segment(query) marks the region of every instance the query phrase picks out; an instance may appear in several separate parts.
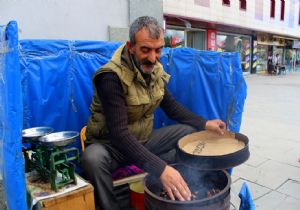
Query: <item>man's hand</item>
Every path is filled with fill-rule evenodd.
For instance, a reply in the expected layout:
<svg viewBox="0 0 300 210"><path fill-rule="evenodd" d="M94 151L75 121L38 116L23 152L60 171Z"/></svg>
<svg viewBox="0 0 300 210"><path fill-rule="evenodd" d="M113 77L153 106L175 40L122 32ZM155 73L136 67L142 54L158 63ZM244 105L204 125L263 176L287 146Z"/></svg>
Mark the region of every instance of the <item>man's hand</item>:
<svg viewBox="0 0 300 210"><path fill-rule="evenodd" d="M226 129L226 124L222 121L218 119L214 119L216 120L209 120L207 121L205 126L205 130L209 130L214 131L222 135L224 134L224 130Z"/></svg>
<svg viewBox="0 0 300 210"><path fill-rule="evenodd" d="M170 166L166 166L165 170L163 172L160 177L162 183L164 187L164 189L168 194L168 196L172 199L170 200L175 200L175 198L176 198L181 201L186 201L191 199L191 193L186 183L180 174L177 170Z"/></svg>

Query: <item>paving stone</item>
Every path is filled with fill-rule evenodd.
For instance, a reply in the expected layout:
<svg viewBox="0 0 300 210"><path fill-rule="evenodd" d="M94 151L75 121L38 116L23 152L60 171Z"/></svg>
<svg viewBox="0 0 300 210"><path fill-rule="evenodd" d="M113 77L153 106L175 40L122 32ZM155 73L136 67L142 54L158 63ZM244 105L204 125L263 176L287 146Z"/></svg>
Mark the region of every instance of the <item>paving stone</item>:
<svg viewBox="0 0 300 210"><path fill-rule="evenodd" d="M253 200L254 200L270 192L272 190L270 189L265 187L249 181L243 179L239 179L231 185L231 187L232 193L238 195L240 191L243 184L244 183L246 183L249 189Z"/></svg>
<svg viewBox="0 0 300 210"><path fill-rule="evenodd" d="M276 154L274 153L273 155L269 153L269 158L275 161L277 161L283 163L300 168L300 164L298 160L300 156L300 143L293 144L289 142L286 143L288 144L292 144L293 146L294 147L290 150L286 152L282 152L281 155Z"/></svg>
<svg viewBox="0 0 300 210"><path fill-rule="evenodd" d="M300 210L299 198L300 164L297 160L300 156L300 113L299 109L300 105L300 73L288 73L287 75L281 76L271 77L256 75L245 76L248 87L241 128L240 132L248 136L251 156L247 162L239 166L234 169L234 176L241 178L267 188L272 189L272 191L257 198L254 202L258 210L270 210L274 209L287 210ZM256 198L254 191L250 185L250 188ZM295 197L295 191L299 193ZM266 162L262 162L265 158ZM294 180L295 182L289 181Z"/></svg>
<svg viewBox="0 0 300 210"><path fill-rule="evenodd" d="M260 145L256 147L255 152L258 155L264 158L278 161L282 163L287 163L291 165L297 166L296 164L297 156L299 156L300 147L300 143L287 140L283 141L285 142L284 146L281 140L274 140L273 142L265 143ZM300 163L299 166L300 168Z"/></svg>
<svg viewBox="0 0 300 210"><path fill-rule="evenodd" d="M288 180L288 181L281 186L281 187L276 190L277 191L281 193L285 194L300 200L300 182L292 180Z"/></svg>
<svg viewBox="0 0 300 210"><path fill-rule="evenodd" d="M256 210L272 210L279 209L278 206L285 201L285 200L287 196L283 194L279 193L275 191L273 191L268 194L258 199L255 202L254 201ZM280 209L283 210L291 210L289 209Z"/></svg>
<svg viewBox="0 0 300 210"><path fill-rule="evenodd" d="M296 199L292 197L288 196L283 202L279 203L277 207L273 209L280 210L299 210L300 208L300 200L298 199Z"/></svg>
<svg viewBox="0 0 300 210"><path fill-rule="evenodd" d="M236 176L234 173L234 168L231 175L231 182L233 183L239 179L241 177Z"/></svg>
<svg viewBox="0 0 300 210"><path fill-rule="evenodd" d="M274 190L281 186L283 183L289 179L300 181L300 168L295 167L280 163L277 162L272 160L268 160L257 168L244 164L235 168L235 175L250 181Z"/></svg>
<svg viewBox="0 0 300 210"><path fill-rule="evenodd" d="M245 179L254 182L252 183L256 183L256 182L258 178L258 172L256 167L250 166L246 164L243 164L234 168L234 175Z"/></svg>
<svg viewBox="0 0 300 210"><path fill-rule="evenodd" d="M244 163L250 166L257 167L268 160L268 159L262 156L256 152L254 150L255 149L250 150L250 155L249 159Z"/></svg>
<svg viewBox="0 0 300 210"><path fill-rule="evenodd" d="M238 195L238 192L234 191L231 187L230 197L231 195L231 201L230 199L231 205L230 210L238 210L240 206L240 203L241 201Z"/></svg>
<svg viewBox="0 0 300 210"><path fill-rule="evenodd" d="M258 173L259 176L256 182L272 189L276 189L277 188L289 179L295 180L300 182L300 168L295 167L291 166L271 160L269 160L258 167L259 172Z"/></svg>

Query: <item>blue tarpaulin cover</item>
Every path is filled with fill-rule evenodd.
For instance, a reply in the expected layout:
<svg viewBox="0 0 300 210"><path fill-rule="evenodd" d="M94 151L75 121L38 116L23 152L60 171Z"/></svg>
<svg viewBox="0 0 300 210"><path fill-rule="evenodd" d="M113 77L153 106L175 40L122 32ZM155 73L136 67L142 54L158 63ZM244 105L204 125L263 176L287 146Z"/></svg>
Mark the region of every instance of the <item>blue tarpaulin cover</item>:
<svg viewBox="0 0 300 210"><path fill-rule="evenodd" d="M17 27L15 22L11 22L7 27L2 27L0 52L9 45L9 52L1 53L1 58L5 57L4 64L0 65L0 85L6 90L0 92L1 107L0 142L5 148L1 158L3 165L3 169L6 197L11 210L25 209L25 198L24 163L21 153L21 130L27 128L38 126L51 126L55 131L72 130L79 131L87 123L89 115L89 107L92 97L92 85L91 80L94 72L109 60L114 52L121 43L90 41L46 40L20 40L19 45L19 51L17 51ZM172 76L168 87L173 96L181 103L191 110L209 119L220 118L226 122L230 130L239 132L246 95L246 84L243 77L238 53L226 53L196 50L187 48L170 49L166 48L163 53L161 59L165 69ZM166 117L162 111L158 110L155 114L155 128L175 123ZM13 32L9 33L9 28L13 28ZM79 139L77 143L79 147ZM4 165L3 161L7 161Z"/></svg>
<svg viewBox="0 0 300 210"><path fill-rule="evenodd" d="M16 22L12 21L6 26L0 26L0 153L1 173L3 177L3 184L8 204L8 208L11 210L20 210L26 209L25 196L26 196L25 185L24 160L22 154L21 136L23 116L23 109L22 92L20 67L18 51L18 28Z"/></svg>
<svg viewBox="0 0 300 210"><path fill-rule="evenodd" d="M169 83L168 87L172 94L179 102L192 111L209 119L219 118L226 122L230 131L238 132L240 128L244 104L246 96L246 84L242 72L238 53L226 53L207 51L201 51L189 48L179 48L177 49L165 49L161 59L165 70L171 75L171 79ZM159 109L155 119L155 128L160 126L175 123L167 118L165 114Z"/></svg>
<svg viewBox="0 0 300 210"><path fill-rule="evenodd" d="M239 193L239 198L240 196L241 201L240 205L239 210L255 210L255 206L253 202L251 194L247 184L245 183L247 182L244 182L241 189Z"/></svg>

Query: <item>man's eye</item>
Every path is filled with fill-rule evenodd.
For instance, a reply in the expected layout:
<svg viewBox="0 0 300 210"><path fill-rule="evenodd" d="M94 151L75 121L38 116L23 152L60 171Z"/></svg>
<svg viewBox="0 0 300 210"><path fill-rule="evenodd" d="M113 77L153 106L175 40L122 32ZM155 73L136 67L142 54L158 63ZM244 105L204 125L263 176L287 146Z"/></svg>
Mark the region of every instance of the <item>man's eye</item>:
<svg viewBox="0 0 300 210"><path fill-rule="evenodd" d="M149 51L149 49L147 48L142 48L141 52L142 51L144 53L148 53Z"/></svg>
<svg viewBox="0 0 300 210"><path fill-rule="evenodd" d="M162 48L158 48L160 49L156 49L156 53L161 53L162 52Z"/></svg>

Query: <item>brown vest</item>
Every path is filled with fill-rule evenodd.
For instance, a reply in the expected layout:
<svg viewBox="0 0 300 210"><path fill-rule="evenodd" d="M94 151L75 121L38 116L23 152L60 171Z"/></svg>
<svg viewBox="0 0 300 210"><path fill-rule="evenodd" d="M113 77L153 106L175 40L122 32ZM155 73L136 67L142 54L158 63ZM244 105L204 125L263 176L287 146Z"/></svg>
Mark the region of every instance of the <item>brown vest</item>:
<svg viewBox="0 0 300 210"><path fill-rule="evenodd" d="M109 137L105 119L105 114L103 111L102 105L97 93L95 86L95 77L104 72L112 72L116 73L120 80L122 85L127 107L128 121L128 128L130 133L132 134L142 143L146 142L152 131L153 125L153 114L155 110L159 105L163 98L165 85L169 80L169 75L164 71L162 66L159 62L155 65L153 73L151 75L151 80L149 86L146 83L140 72L135 66L130 58L128 50L123 44L114 54L110 62L105 65L95 72L93 79L94 93L92 103L90 107L91 115L87 127L87 139L91 140L95 139L99 140L103 143L109 143ZM131 68L124 64L130 64Z"/></svg>

